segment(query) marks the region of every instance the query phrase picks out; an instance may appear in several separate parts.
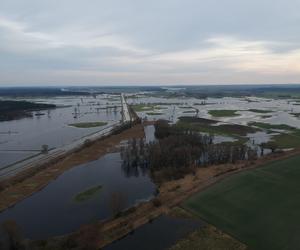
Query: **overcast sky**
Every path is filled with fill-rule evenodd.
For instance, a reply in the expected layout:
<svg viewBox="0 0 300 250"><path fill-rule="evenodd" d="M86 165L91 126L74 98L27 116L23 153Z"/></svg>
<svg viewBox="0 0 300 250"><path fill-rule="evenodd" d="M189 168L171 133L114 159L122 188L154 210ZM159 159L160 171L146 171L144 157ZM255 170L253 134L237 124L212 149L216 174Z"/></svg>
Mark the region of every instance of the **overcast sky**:
<svg viewBox="0 0 300 250"><path fill-rule="evenodd" d="M0 85L54 85L63 84L75 85L84 84L95 85L124 84L210 84L259 83L300 83L300 0L105 0L0 0Z"/></svg>

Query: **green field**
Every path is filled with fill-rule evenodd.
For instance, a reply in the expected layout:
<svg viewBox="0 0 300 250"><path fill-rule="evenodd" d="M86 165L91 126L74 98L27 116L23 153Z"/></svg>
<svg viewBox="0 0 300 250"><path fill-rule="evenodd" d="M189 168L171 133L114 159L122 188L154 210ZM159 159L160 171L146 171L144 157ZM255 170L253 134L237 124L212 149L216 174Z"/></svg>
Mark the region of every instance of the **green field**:
<svg viewBox="0 0 300 250"><path fill-rule="evenodd" d="M299 183L300 179L300 156L298 156L268 164L262 168L251 170L229 177L208 189L195 195L185 202L184 206L208 222L214 225L218 228L232 235L249 246L252 250L294 250L299 249L300 243L300 187Z"/></svg>

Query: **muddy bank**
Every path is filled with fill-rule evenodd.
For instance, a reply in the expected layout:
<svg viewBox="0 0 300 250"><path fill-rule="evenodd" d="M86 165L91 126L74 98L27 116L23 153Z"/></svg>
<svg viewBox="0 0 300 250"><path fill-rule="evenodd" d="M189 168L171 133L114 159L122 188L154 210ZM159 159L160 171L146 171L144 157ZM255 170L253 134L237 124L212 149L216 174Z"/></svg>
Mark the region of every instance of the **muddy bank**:
<svg viewBox="0 0 300 250"><path fill-rule="evenodd" d="M56 249L63 249L70 244L75 249L83 249L87 246L91 249L96 249L101 248L125 236L142 225L152 221L155 218L162 214L167 213L174 207L195 193L205 189L214 184L231 175L250 169L262 166L267 163L299 154L299 150L284 153L270 155L253 162L242 162L234 165L229 164L196 169L194 174L190 174L181 179L163 183L159 189L160 193L155 199L149 202L142 203L122 213L120 217L104 221L100 221L89 225L83 226L77 231L69 235L54 238L41 242L35 242L34 245L50 247Z"/></svg>
<svg viewBox="0 0 300 250"><path fill-rule="evenodd" d="M0 211L2 211L45 187L50 181L57 178L61 174L72 167L95 160L109 152L113 152L118 145L123 141L132 138L140 138L144 137L144 132L143 125L138 124L117 134L112 135L106 138L94 142L80 150L71 154L63 159L59 159L56 163L50 164L41 169L29 169L20 173L0 184L5 188L0 193Z"/></svg>

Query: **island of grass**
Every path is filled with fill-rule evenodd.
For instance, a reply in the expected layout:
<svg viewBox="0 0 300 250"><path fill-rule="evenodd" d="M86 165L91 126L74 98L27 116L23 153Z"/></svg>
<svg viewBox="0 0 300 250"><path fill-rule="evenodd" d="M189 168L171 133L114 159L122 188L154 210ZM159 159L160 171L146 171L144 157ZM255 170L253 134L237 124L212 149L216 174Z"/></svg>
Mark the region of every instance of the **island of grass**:
<svg viewBox="0 0 300 250"><path fill-rule="evenodd" d="M79 122L81 123L77 123L69 124L69 126L70 126L78 128L90 128L99 127L107 125L107 122Z"/></svg>
<svg viewBox="0 0 300 250"><path fill-rule="evenodd" d="M164 113L158 112L147 112L146 114L152 116L161 115Z"/></svg>
<svg viewBox="0 0 300 250"><path fill-rule="evenodd" d="M240 114L235 113L239 110L209 110L208 112L211 116L216 117L231 117L240 116Z"/></svg>
<svg viewBox="0 0 300 250"><path fill-rule="evenodd" d="M272 117L272 115L261 115L260 117L263 119L267 119Z"/></svg>
<svg viewBox="0 0 300 250"><path fill-rule="evenodd" d="M285 124L274 124L258 122L251 122L249 123L248 124L248 125L258 127L263 129L267 129L272 130L272 129L283 130L292 130L290 131L297 129L293 127Z"/></svg>
<svg viewBox="0 0 300 250"><path fill-rule="evenodd" d="M186 114L191 113L196 113L198 111L194 110L185 110L187 111L183 111L183 113L188 113Z"/></svg>
<svg viewBox="0 0 300 250"><path fill-rule="evenodd" d="M97 185L99 186L92 187L84 191L77 194L74 198L75 201L78 202L83 202L90 199L100 192L102 188L102 186L101 185Z"/></svg>
<svg viewBox="0 0 300 250"><path fill-rule="evenodd" d="M155 105L149 104L134 104L136 105L131 105L131 106L135 112L151 111L154 111L155 109Z"/></svg>
<svg viewBox="0 0 300 250"><path fill-rule="evenodd" d="M260 131L260 129L242 125L236 124L226 124L216 125L217 121L203 118L187 117L179 117L179 121L175 124L178 128L187 129L194 131L205 132L205 133L222 135L234 136L236 135L241 136L245 136L249 133L254 133L258 131Z"/></svg>
<svg viewBox="0 0 300 250"><path fill-rule="evenodd" d="M250 110L246 110L248 111L256 113L264 114L268 113L272 113L274 111L269 110L257 109L248 109Z"/></svg>
<svg viewBox="0 0 300 250"><path fill-rule="evenodd" d="M300 118L300 113L291 113L291 115L293 115L295 117Z"/></svg>
<svg viewBox="0 0 300 250"><path fill-rule="evenodd" d="M206 221L243 242L251 249L255 250L270 249L274 250L291 249L298 249L300 244L299 230L300 212L300 199L296 198L300 192L300 187L299 183L300 175L300 156L295 156L288 159L282 160L267 164L263 167L253 170L246 171L229 177L209 188L193 196L184 203L184 207Z"/></svg>
<svg viewBox="0 0 300 250"><path fill-rule="evenodd" d="M193 107L189 106L181 106L178 108L185 109L193 109Z"/></svg>
<svg viewBox="0 0 300 250"><path fill-rule="evenodd" d="M0 121L6 121L28 117L32 117L32 111L37 111L51 109L56 108L56 105L52 104L34 103L35 102L22 101L2 100L0 100Z"/></svg>
<svg viewBox="0 0 300 250"><path fill-rule="evenodd" d="M266 144L266 148L271 143L273 146L276 145L276 148L285 149L296 148L300 148L300 129L290 126L286 124L273 124L258 122L251 122L247 124L249 125L268 130L269 133L272 133L274 129L275 130L285 130L285 132L273 136L270 142Z"/></svg>
<svg viewBox="0 0 300 250"><path fill-rule="evenodd" d="M282 133L278 135L273 136L271 142L275 143L277 147L281 149L300 148L300 130L298 129L297 129L292 132L284 133Z"/></svg>
<svg viewBox="0 0 300 250"><path fill-rule="evenodd" d="M247 134L262 131L258 128L253 127L235 124L225 124L217 125L218 121L203 118L191 117L184 116L179 118L179 120L176 124L176 128L184 130L196 131L213 135L220 135L227 136L231 137L235 139L235 141L229 142L224 142L221 144L230 146L246 144L247 140Z"/></svg>

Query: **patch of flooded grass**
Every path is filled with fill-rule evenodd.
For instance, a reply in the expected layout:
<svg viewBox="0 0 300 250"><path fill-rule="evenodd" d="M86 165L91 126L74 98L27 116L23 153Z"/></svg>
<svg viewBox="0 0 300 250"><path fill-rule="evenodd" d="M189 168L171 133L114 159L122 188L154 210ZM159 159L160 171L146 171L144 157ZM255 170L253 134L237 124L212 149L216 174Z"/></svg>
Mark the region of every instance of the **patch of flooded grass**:
<svg viewBox="0 0 300 250"><path fill-rule="evenodd" d="M248 124L248 125L258 127L264 129L271 129L288 130L293 130L297 129L293 127L285 124L274 124L258 122L251 122L249 123Z"/></svg>
<svg viewBox="0 0 300 250"><path fill-rule="evenodd" d="M77 194L74 198L75 201L78 202L83 202L90 199L95 195L99 193L102 188L102 186L101 185L97 185L99 186L92 187L84 191Z"/></svg>
<svg viewBox="0 0 300 250"><path fill-rule="evenodd" d="M186 110L188 111L183 111L183 113L192 113L192 114L196 113L196 110Z"/></svg>
<svg viewBox="0 0 300 250"><path fill-rule="evenodd" d="M137 112L149 111L153 111L155 110L155 106L154 105L142 104L134 104L136 105L132 105L133 110Z"/></svg>
<svg viewBox="0 0 300 250"><path fill-rule="evenodd" d="M263 114L267 113L271 113L274 112L270 110L256 109L248 109L250 110L246 110L248 111L256 113L260 113Z"/></svg>
<svg viewBox="0 0 300 250"><path fill-rule="evenodd" d="M188 130L197 131L214 135L223 135L230 136L235 138L238 137L237 139L242 136L245 136L250 133L254 133L261 130L259 128L255 128L253 127L236 124L231 124L213 125L213 124L218 122L216 121L202 118L188 117L180 117L178 122L176 124L177 128L183 129L184 130Z"/></svg>
<svg viewBox="0 0 300 250"><path fill-rule="evenodd" d="M291 115L293 115L295 117L300 118L300 113L291 113Z"/></svg>
<svg viewBox="0 0 300 250"><path fill-rule="evenodd" d="M284 133L277 135L273 136L272 140L278 147L282 149L295 148L299 148L300 146L300 130L296 130L295 132L291 133Z"/></svg>
<svg viewBox="0 0 300 250"><path fill-rule="evenodd" d="M216 117L231 117L240 116L240 114L235 113L239 110L209 110L208 113L213 116Z"/></svg>
<svg viewBox="0 0 300 250"><path fill-rule="evenodd" d="M68 125L74 127L79 128L91 128L103 126L107 125L107 122L82 122L80 123L76 123L70 124Z"/></svg>
<svg viewBox="0 0 300 250"><path fill-rule="evenodd" d="M152 116L158 115L162 115L164 113L158 112L148 112L145 114Z"/></svg>

